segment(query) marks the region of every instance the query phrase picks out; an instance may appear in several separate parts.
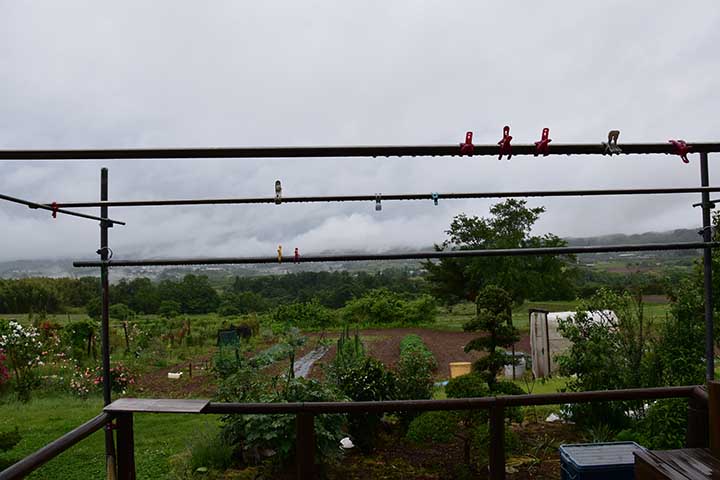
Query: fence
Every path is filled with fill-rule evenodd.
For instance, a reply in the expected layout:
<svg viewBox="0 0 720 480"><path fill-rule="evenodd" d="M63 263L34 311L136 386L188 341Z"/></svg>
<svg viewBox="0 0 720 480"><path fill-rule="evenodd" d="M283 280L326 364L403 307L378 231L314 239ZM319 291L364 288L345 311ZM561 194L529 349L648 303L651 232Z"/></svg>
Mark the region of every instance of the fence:
<svg viewBox="0 0 720 480"><path fill-rule="evenodd" d="M712 382L708 393L702 386L688 386L528 395L506 396L460 399L370 402L264 403L207 403L192 413L197 402L190 408L183 408L184 401L167 401L161 407L140 401L136 408L124 406L116 408L112 404L101 414L0 473L0 480L20 479L92 433L101 429L111 419L116 420L118 478L122 480L135 480L133 413L139 413L256 414L296 414L296 458L297 478L302 480L316 478L314 428L314 416L319 414L376 413L407 411L489 410L490 439L489 474L492 480L505 479L505 455L504 446L505 408L512 407L607 401L653 400L673 398L688 398L688 425L686 443L688 447L710 447L720 456L720 423L708 420L720 418L720 383Z"/></svg>

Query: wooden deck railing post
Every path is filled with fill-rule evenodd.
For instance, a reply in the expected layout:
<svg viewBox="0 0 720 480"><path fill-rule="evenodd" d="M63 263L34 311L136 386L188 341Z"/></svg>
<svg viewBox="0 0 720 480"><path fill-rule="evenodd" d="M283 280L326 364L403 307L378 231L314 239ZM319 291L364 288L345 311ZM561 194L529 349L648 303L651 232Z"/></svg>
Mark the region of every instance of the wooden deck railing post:
<svg viewBox="0 0 720 480"><path fill-rule="evenodd" d="M708 389L709 399L708 403L709 413L709 440L711 453L716 458L720 458L720 382L716 381L710 381L708 384Z"/></svg>
<svg viewBox="0 0 720 480"><path fill-rule="evenodd" d="M315 446L314 415L306 412L296 414L296 454L297 476L298 480L310 480L315 478Z"/></svg>
<svg viewBox="0 0 720 480"><path fill-rule="evenodd" d="M504 406L500 403L496 403L490 410L489 426L490 432L489 461L489 474L491 480L505 480L505 449L504 440L505 434L504 430L505 426L505 419Z"/></svg>
<svg viewBox="0 0 720 480"><path fill-rule="evenodd" d="M135 480L136 476L134 454L134 442L133 417L133 413L123 413L117 415L116 419L117 425L117 456L118 480Z"/></svg>
<svg viewBox="0 0 720 480"><path fill-rule="evenodd" d="M709 430L708 403L707 399L700 398L696 395L688 396L688 412L687 421L686 444L686 448L707 448L709 444Z"/></svg>

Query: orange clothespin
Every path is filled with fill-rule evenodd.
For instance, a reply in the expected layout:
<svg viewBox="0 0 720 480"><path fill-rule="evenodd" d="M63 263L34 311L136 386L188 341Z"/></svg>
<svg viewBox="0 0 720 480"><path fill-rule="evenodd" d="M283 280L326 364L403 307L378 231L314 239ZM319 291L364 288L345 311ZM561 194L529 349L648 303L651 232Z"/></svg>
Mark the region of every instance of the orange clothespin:
<svg viewBox="0 0 720 480"><path fill-rule="evenodd" d="M278 259L278 263L282 263L282 245L278 245L277 252Z"/></svg>

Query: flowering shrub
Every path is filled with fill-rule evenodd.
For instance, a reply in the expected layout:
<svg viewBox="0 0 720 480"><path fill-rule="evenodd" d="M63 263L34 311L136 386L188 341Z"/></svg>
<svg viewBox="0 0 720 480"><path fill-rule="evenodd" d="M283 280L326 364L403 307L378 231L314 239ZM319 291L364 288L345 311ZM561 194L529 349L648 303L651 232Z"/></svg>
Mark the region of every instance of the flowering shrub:
<svg viewBox="0 0 720 480"><path fill-rule="evenodd" d="M76 394L84 398L92 392L97 392L102 391L103 381L103 370L101 365L94 368L77 369L74 374L70 382L70 388ZM113 393L125 394L128 387L135 383L135 379L130 372L128 368L119 363L110 368L111 389Z"/></svg>
<svg viewBox="0 0 720 480"><path fill-rule="evenodd" d="M6 383L9 379L9 372L6 363L7 358L2 349L0 349L0 386Z"/></svg>
<svg viewBox="0 0 720 480"><path fill-rule="evenodd" d="M43 347L38 330L31 326L25 327L14 321L0 323L0 347L4 352L15 377L15 387L21 398L27 400L35 381L34 368L43 365L41 358Z"/></svg>

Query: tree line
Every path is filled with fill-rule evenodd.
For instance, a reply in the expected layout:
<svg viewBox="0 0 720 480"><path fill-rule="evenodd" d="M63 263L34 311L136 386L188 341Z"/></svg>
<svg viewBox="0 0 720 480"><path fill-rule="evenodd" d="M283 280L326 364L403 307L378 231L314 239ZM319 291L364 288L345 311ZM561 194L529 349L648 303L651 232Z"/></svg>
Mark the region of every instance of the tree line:
<svg viewBox="0 0 720 480"><path fill-rule="evenodd" d="M176 306L178 313L189 314L202 314L214 312L229 315L268 311L284 304L315 301L328 308L341 308L350 300L360 297L369 291L384 288L397 293L415 295L422 293L425 287L422 279L401 270L389 270L376 273L320 272L303 272L281 276L237 277L225 288L215 288L206 276L189 274L180 279L167 279L155 282L148 278L123 279L110 286L111 304L124 304L134 312L141 314L163 314L163 305L171 304ZM76 278L36 278L0 280L0 313L18 314L39 313L54 314L85 310L92 315L98 313L101 293L100 279L94 277Z"/></svg>

